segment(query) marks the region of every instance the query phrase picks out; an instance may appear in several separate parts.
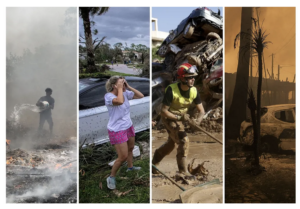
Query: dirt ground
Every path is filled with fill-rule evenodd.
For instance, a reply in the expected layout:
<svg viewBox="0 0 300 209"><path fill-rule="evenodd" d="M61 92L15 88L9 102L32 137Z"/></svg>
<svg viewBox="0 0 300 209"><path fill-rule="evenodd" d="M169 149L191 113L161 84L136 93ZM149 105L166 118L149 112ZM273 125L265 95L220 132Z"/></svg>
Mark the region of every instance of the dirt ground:
<svg viewBox="0 0 300 209"><path fill-rule="evenodd" d="M260 158L260 165L266 169L259 174L251 172L251 162L254 160L251 157L252 151L248 149L247 150L241 145L236 142L236 140L226 140L225 157L225 203L295 203L295 187L296 183L295 178L295 153L291 152L273 153L264 153Z"/></svg>
<svg viewBox="0 0 300 209"><path fill-rule="evenodd" d="M223 182L223 152L223 146L216 142L206 135L201 133L191 134L193 133L187 133L190 140L190 145L188 159L188 163L190 163L192 159L196 158L194 165L194 167L204 161L208 161L210 162L205 162L204 166L209 172L207 179L197 180L192 180L190 185L185 184L181 181L176 182L184 188L187 189L193 188L195 186L215 179L219 179L222 184ZM152 203L181 203L179 196L182 192L179 188L174 185L167 179L163 175L157 174L152 174ZM176 161L177 147L170 153L172 154L165 157L161 162L158 167L162 172L173 178L178 170ZM152 156L157 148L163 144L167 139L168 135L164 128L161 130L152 130ZM222 141L222 133L215 133L211 134Z"/></svg>

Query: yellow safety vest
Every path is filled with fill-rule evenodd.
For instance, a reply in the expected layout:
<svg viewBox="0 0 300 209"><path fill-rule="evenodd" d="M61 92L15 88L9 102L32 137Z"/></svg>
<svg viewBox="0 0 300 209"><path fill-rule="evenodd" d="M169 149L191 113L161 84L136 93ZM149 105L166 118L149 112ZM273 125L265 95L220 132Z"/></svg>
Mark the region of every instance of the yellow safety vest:
<svg viewBox="0 0 300 209"><path fill-rule="evenodd" d="M187 98L183 97L180 93L180 90L178 86L178 83L174 83L170 85L169 86L171 87L173 95L173 99L171 104L170 107L169 111L173 113L174 114L180 115L185 114L195 98L196 98L197 94L197 90L195 87L191 87L190 89L190 93L189 98ZM166 93L166 91L168 87L165 90Z"/></svg>

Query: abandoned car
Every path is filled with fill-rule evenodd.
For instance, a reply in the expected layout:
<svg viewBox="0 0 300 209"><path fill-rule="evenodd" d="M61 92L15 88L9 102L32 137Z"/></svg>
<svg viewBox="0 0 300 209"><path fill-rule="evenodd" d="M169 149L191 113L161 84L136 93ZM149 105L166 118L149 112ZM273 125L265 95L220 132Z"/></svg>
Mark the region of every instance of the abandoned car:
<svg viewBox="0 0 300 209"><path fill-rule="evenodd" d="M214 32L222 37L223 25L223 18L220 14L220 10L216 13L206 7L199 7L191 12L191 13L187 18L183 19L176 29L170 31L170 33L161 45L157 53L160 57L165 57L165 56L169 50L170 44L175 44L180 46L186 44L201 40L202 39L204 40L210 32Z"/></svg>
<svg viewBox="0 0 300 209"><path fill-rule="evenodd" d="M282 104L278 105L265 106L261 108L261 129L260 133L261 139L261 150L264 152L275 152L281 150L291 150L295 151L295 111L295 104ZM240 132L240 136L238 140L243 144L251 146L253 143L253 129L251 120L246 120L241 123Z"/></svg>
<svg viewBox="0 0 300 209"><path fill-rule="evenodd" d="M107 124L109 119L108 110L105 105L104 96L106 94L105 83L109 77L102 77L100 78L85 78L79 80L79 140L80 144L101 144L109 141L108 133L107 128ZM134 77L126 76L125 78L129 85L139 90L144 94L144 98L140 99L130 100L130 112L135 132L139 132L150 128L149 118L150 86L150 82L148 78Z"/></svg>

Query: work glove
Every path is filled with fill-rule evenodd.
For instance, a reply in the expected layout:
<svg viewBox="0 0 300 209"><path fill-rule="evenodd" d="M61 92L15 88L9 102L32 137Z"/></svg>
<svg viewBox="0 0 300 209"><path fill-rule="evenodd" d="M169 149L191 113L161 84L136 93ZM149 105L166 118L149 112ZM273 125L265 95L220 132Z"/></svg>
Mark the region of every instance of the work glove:
<svg viewBox="0 0 300 209"><path fill-rule="evenodd" d="M181 121L186 122L188 122L190 119L190 115L188 114L182 114Z"/></svg>

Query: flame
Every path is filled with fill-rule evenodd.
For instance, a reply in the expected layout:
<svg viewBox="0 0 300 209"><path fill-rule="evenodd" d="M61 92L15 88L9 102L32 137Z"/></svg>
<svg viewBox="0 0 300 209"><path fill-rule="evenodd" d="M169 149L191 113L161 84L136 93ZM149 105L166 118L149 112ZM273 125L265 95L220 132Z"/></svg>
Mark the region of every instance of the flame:
<svg viewBox="0 0 300 209"><path fill-rule="evenodd" d="M60 164L56 164L55 169L56 170L62 167L62 165Z"/></svg>
<svg viewBox="0 0 300 209"><path fill-rule="evenodd" d="M10 159L6 160L6 164L8 165L12 163L11 162L13 159L11 156Z"/></svg>
<svg viewBox="0 0 300 209"><path fill-rule="evenodd" d="M63 169L67 169L71 167L72 165L72 163L69 164L69 165L62 167L62 165L60 164L56 164L55 169L56 170L61 169L59 168Z"/></svg>
<svg viewBox="0 0 300 209"><path fill-rule="evenodd" d="M10 144L10 140L6 139L6 143L9 145Z"/></svg>
<svg viewBox="0 0 300 209"><path fill-rule="evenodd" d="M67 166L62 167L63 169L67 169L71 167L72 165L72 163L71 163Z"/></svg>

